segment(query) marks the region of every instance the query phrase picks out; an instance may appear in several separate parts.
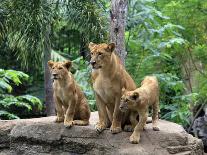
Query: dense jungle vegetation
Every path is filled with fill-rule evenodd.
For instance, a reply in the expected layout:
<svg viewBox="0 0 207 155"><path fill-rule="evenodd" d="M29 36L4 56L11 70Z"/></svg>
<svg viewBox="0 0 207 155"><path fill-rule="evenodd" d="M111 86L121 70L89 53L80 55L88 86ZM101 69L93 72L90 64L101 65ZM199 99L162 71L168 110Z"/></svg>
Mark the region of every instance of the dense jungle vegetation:
<svg viewBox="0 0 207 155"><path fill-rule="evenodd" d="M90 58L88 46L88 42L109 42L109 34L110 2L103 0L92 1L92 0L77 1L73 0L17 0L2 0L0 3L0 119L12 119L45 116L46 105L44 95L44 75L47 73L45 64L50 58L54 60L61 61L67 59L73 60L73 65L72 72L86 95L92 111L96 110L94 95L91 87L90 74L91 69L88 62ZM125 42L127 54L126 60L126 68L139 87L142 80L146 75L156 75L160 84L160 117L180 124L187 128L191 124L194 117L198 115L207 102L207 46L206 42L207 38L207 1L195 0L129 0L125 30Z"/></svg>

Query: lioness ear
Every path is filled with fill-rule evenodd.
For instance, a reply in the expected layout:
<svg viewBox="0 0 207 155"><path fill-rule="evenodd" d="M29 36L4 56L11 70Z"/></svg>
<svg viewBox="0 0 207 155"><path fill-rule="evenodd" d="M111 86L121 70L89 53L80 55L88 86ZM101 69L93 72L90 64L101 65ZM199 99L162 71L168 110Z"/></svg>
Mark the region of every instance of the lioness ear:
<svg viewBox="0 0 207 155"><path fill-rule="evenodd" d="M90 50L94 48L96 44L92 42L90 42L88 47L89 47Z"/></svg>
<svg viewBox="0 0 207 155"><path fill-rule="evenodd" d="M53 68L52 67L54 64L55 63L51 60L47 62L49 63L48 64L49 68Z"/></svg>
<svg viewBox="0 0 207 155"><path fill-rule="evenodd" d="M110 52L113 52L115 48L115 43L111 43L107 45L109 46L107 47Z"/></svg>
<svg viewBox="0 0 207 155"><path fill-rule="evenodd" d="M63 66L68 69L70 69L72 66L72 62L70 60L66 60L66 62L65 60Z"/></svg>
<svg viewBox="0 0 207 155"><path fill-rule="evenodd" d="M130 97L134 100L137 100L139 97L139 93L138 92L134 92L132 96Z"/></svg>
<svg viewBox="0 0 207 155"><path fill-rule="evenodd" d="M122 91L122 96L125 92L126 90L123 86Z"/></svg>

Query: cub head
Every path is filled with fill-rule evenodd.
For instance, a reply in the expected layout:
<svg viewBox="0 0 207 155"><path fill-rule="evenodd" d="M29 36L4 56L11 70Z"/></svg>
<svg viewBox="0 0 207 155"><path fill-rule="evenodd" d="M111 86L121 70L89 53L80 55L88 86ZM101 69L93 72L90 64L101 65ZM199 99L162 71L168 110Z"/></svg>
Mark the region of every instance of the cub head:
<svg viewBox="0 0 207 155"><path fill-rule="evenodd" d="M68 60L63 62L54 62L50 60L49 62L48 60L48 65L50 69L53 81L54 80L63 79L68 73L68 71L71 67L72 66L72 62Z"/></svg>
<svg viewBox="0 0 207 155"><path fill-rule="evenodd" d="M110 61L111 55L115 48L115 44L114 43L106 44L104 43L100 44L96 44L91 42L90 44L89 42L89 48L91 52L90 51L91 57L90 64L91 64L93 69L98 69L102 68L107 65Z"/></svg>
<svg viewBox="0 0 207 155"><path fill-rule="evenodd" d="M126 112L129 108L130 111L130 109L134 109L136 106L140 101L139 97L139 93L134 91L127 91L122 89L122 92L123 94L121 98L121 102L119 107L122 112Z"/></svg>

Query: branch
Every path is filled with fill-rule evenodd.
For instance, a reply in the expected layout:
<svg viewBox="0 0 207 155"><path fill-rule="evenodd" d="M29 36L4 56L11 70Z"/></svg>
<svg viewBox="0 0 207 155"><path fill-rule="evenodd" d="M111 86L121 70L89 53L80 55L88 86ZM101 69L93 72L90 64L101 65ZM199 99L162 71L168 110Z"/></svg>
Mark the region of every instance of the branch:
<svg viewBox="0 0 207 155"><path fill-rule="evenodd" d="M189 133L193 125L196 118L197 118L201 111L204 107L206 103L206 101L204 101L204 102L199 109L195 115L188 129L188 133Z"/></svg>
<svg viewBox="0 0 207 155"><path fill-rule="evenodd" d="M192 63L195 69L196 70L202 75L206 78L207 78L207 74L200 70L196 65L192 55L191 52L190 48L187 48L191 59L192 61Z"/></svg>

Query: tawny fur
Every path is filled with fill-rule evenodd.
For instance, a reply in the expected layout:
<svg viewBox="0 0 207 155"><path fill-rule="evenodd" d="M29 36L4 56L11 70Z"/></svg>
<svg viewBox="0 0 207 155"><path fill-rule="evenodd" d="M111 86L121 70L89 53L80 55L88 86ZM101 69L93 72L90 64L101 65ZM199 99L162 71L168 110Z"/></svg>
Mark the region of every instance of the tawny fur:
<svg viewBox="0 0 207 155"><path fill-rule="evenodd" d="M55 121L55 122L59 123L64 121L64 125L67 127L70 127L74 125L88 125L89 123L90 114L90 110L86 99L83 93L80 88L76 83L72 75L68 70L70 69L72 65L72 61L59 62L55 62L49 61L48 64L49 67L52 75L53 81L53 85L54 95L53 95L56 107L57 117Z"/></svg>
<svg viewBox="0 0 207 155"><path fill-rule="evenodd" d="M101 132L108 127L111 126L110 129L112 133L117 133L122 131L121 126L125 123L127 116L123 116L123 115L119 108L121 95L122 94L121 90L124 86L128 90L132 90L136 89L136 85L130 76L126 71L123 66L118 56L114 53L115 45L114 43L108 44L103 43L99 44L90 43L89 46L91 53L91 62L93 69L92 76L93 88L95 92L96 102L98 110L99 116L99 120L95 127L97 131Z"/></svg>
<svg viewBox="0 0 207 155"><path fill-rule="evenodd" d="M153 130L157 131L158 129L159 131L158 123L159 103L159 88L157 79L153 76L147 76L142 82L140 87L133 91L129 91L123 90L123 95L121 99L120 109L123 111L129 110L132 111L130 116L130 120L132 125L133 130L134 129L133 133L130 137L130 142L133 143L139 143L140 137L140 133L143 129L146 123L148 115L148 110L149 106L152 106L152 112L153 110L152 116L152 120ZM136 120L138 114L139 116L139 122Z"/></svg>

